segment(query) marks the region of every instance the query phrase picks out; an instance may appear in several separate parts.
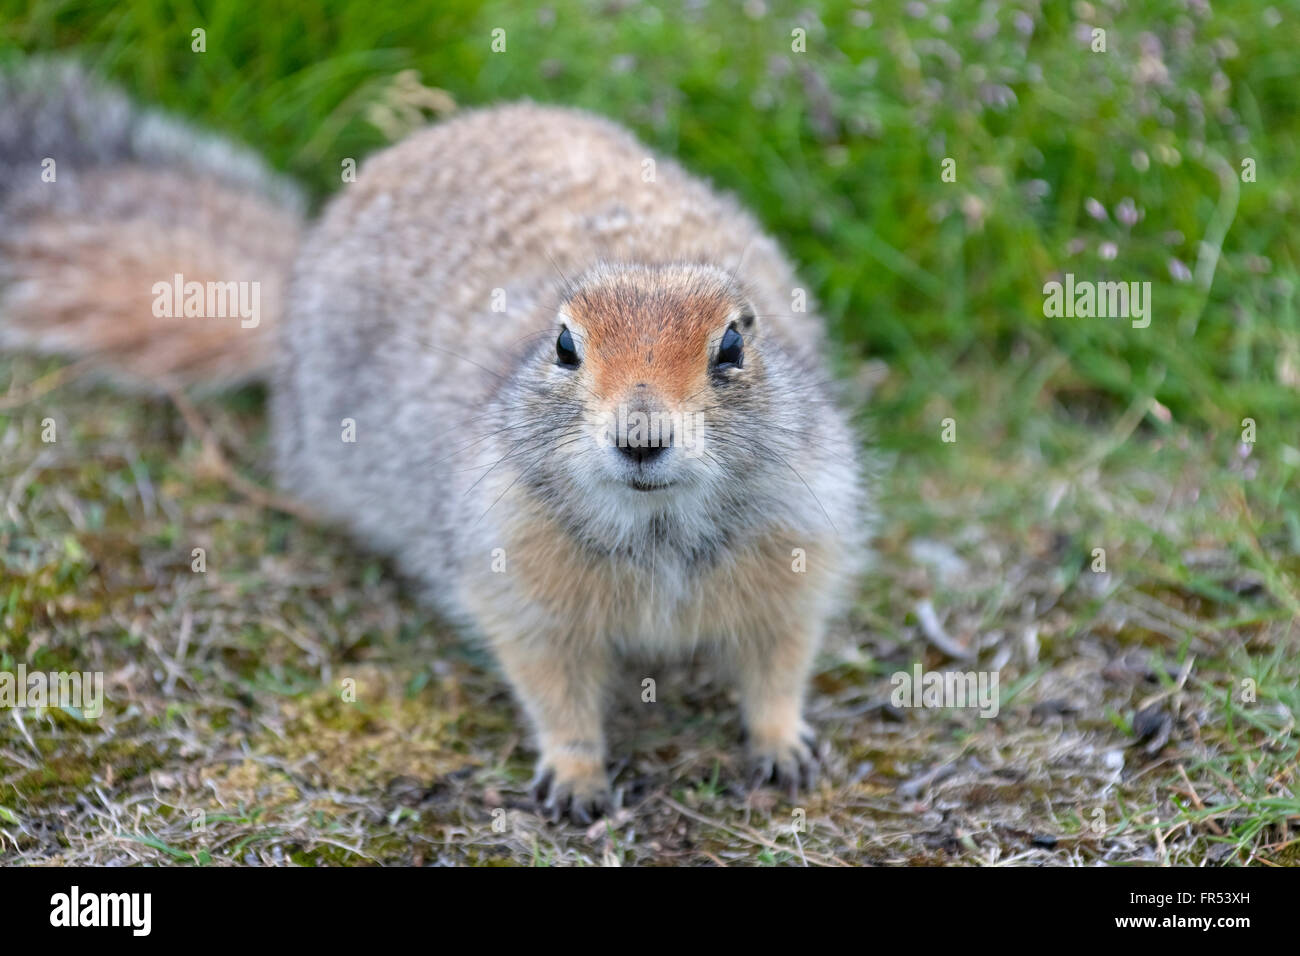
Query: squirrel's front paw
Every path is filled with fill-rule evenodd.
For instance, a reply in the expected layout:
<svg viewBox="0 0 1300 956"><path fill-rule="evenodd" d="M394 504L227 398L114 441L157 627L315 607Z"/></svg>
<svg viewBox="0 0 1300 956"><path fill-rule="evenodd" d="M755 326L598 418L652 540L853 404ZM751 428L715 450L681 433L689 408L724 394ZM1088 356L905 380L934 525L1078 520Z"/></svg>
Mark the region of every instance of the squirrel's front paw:
<svg viewBox="0 0 1300 956"><path fill-rule="evenodd" d="M579 756L568 752L541 756L530 788L538 813L555 822L565 815L574 823L586 825L602 815L609 806L609 786L602 758L583 755Z"/></svg>
<svg viewBox="0 0 1300 956"><path fill-rule="evenodd" d="M773 732L759 734L751 731L749 737L749 778L751 787L758 787L770 782L774 783L793 799L799 790L812 788L816 783L820 767L818 759L816 738L807 724L800 721L790 726Z"/></svg>

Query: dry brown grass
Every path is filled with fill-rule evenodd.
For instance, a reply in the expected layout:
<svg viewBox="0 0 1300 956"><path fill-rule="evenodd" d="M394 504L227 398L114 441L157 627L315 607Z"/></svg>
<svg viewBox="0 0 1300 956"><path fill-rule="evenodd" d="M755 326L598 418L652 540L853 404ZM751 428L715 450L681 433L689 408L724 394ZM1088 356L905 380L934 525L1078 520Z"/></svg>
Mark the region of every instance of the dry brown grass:
<svg viewBox="0 0 1300 956"><path fill-rule="evenodd" d="M851 620L837 630L821 655L811 704L827 767L821 784L794 803L771 790L744 791L734 698L713 680L708 662L627 662L610 729L620 809L587 830L539 821L524 795L532 760L510 697L487 656L439 626L380 562L340 538L242 497L172 406L69 385L0 414L0 668L103 670L108 709L96 722L58 710L0 711L0 861L5 863L540 864L554 865L1292 863L1298 856L1293 723L1297 678L1294 560L1274 518L1242 510L1279 507L1266 473L1244 481L1243 459L1179 437L1132 429L1121 461L1101 452L1090 469L1036 460L1026 448L971 437L950 465L934 455L898 457L885 471L878 561ZM895 709L888 676L918 660L928 668L997 671L1004 700L995 720L968 710ZM262 417L255 394L198 406L233 467L264 483ZM16 389L49 367L21 360L5 366ZM39 421L49 415L59 424L58 443L41 444ZM1090 572L1092 547L1107 547L1109 573ZM1257 703L1237 702L1243 677L1258 680ZM642 677L657 679L658 703L640 702ZM207 573L189 570L194 547L207 549ZM1104 451L1111 435L1094 429L1080 434ZM355 681L356 702L344 701L344 681Z"/></svg>

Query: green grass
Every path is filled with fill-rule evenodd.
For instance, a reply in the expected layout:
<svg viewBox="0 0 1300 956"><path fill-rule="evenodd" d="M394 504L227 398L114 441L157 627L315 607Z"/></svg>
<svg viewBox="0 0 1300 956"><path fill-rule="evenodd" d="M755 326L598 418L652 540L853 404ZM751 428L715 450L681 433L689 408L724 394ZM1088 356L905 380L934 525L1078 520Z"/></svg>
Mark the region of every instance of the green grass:
<svg viewBox="0 0 1300 956"><path fill-rule="evenodd" d="M585 106L624 121L653 144L741 196L790 247L852 358L880 355L906 371L903 407L914 408L938 394L956 400L944 372L955 361L992 360L1021 345L1060 348L1080 386L1122 405L1149 390L1179 417L1223 429L1249 411L1262 422L1286 412L1288 393L1258 371L1297 346L1295 197L1300 194L1300 148L1294 102L1300 22L1297 4L1215 3L1212 16L1188 12L1184 2L1157 2L1123 15L1098 4L1093 18L1048 3L1026 36L1019 5L933 4L917 19L904 3L873 3L868 27L847 3L767 5L763 17L741 15L730 5L547 3L550 15L513 3L372 4L194 4L139 0L69 3L0 4L0 42L27 51L72 49L140 96L247 142L324 197L337 188L342 158L366 156L387 141L370 116L390 98L395 75L410 68L465 107L520 96ZM1116 321L1043 319L1041 286L1054 272L1068 270L1097 279L1152 280L1157 311L1151 328L1138 331ZM1173 281L1170 258L1196 271L1203 240L1220 253L1213 283ZM1074 35L1082 22L1107 29L1107 53L1094 53ZM1127 196L1144 215L1131 229L1116 222L1115 208ZM1084 209L1088 197L1104 204L1108 220L1097 223ZM1237 175L1245 157L1256 163L1256 183L1242 183ZM191 53L191 29L206 29L206 53ZM791 52L793 28L807 30L807 53ZM956 159L957 182L941 181L943 158ZM1105 240L1117 244L1116 259L1104 262L1096 252ZM505 30L506 52L491 52L492 30Z"/></svg>
<svg viewBox="0 0 1300 956"><path fill-rule="evenodd" d="M883 457L880 558L849 624L819 662L814 713L835 748L829 784L805 802L811 829L794 843L784 803L738 798L731 707L693 676L666 716L617 722L612 738L632 759L620 776L633 809L596 837L538 826L520 807L529 759L485 655L444 635L387 574L338 539L263 512L214 479L171 408L107 392L64 389L0 413L0 668L101 666L121 675L117 704L95 733L48 713L0 729L0 852L24 859L350 862L683 863L1298 862L1295 715L1300 709L1300 234L1295 227L1300 190L1300 4L1151 2L1120 12L1103 3L754 4L554 2L542 9L501 2L271 4L0 1L0 58L61 50L100 68L138 97L253 145L323 201L338 187L341 160L365 157L434 112L404 70L464 108L520 96L588 107L629 125L648 142L740 197L792 253L833 329L838 367L849 382L876 381L865 420ZM1002 677L1006 708L998 720L874 709L896 668L948 665L923 639L914 607L923 600ZM1068 271L1090 280L1151 281L1153 322L1044 318L1042 284ZM231 457L249 474L265 476L264 420L256 391L204 405ZM163 795L137 833L129 815L69 808L90 780L125 806L152 789ZM68 422L67 447L37 466L39 419L54 409ZM1170 738L1151 754L1131 733L1146 706L1167 718ZM19 391L54 365L3 359L0 384ZM355 708L338 704L337 680L365 674L375 691ZM221 558L199 587L186 572L194 541ZM961 572L943 571L917 549L925 541L961 561ZM1092 53L1079 30L1106 28L1107 53ZM954 771L911 793L901 786L949 763ZM211 810L206 831L188 830L185 807ZM179 658L176 634L190 613L192 644ZM508 811L508 833L491 831L489 807ZM190 52L193 28L206 29L207 52ZM1097 547L1106 549L1107 576L1090 570ZM793 28L806 30L807 52L791 52ZM1257 442L1242 444L1242 419L1256 421ZM947 417L957 421L957 443L939 440ZM493 29L506 30L507 52L491 52ZM956 160L956 183L941 179L944 158Z"/></svg>

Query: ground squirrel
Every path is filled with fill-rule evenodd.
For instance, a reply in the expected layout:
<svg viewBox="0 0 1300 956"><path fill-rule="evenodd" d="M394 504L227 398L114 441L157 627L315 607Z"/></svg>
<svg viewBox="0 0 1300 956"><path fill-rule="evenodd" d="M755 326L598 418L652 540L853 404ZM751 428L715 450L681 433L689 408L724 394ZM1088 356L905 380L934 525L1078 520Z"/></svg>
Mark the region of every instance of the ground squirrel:
<svg viewBox="0 0 1300 956"><path fill-rule="evenodd" d="M868 508L856 436L828 386L820 318L798 306L803 291L782 251L736 203L649 150L617 125L584 112L523 102L465 112L372 157L306 228L294 193L246 154L132 106L71 68L44 66L0 83L0 335L9 346L101 355L104 368L137 385L269 380L274 458L281 490L384 554L425 587L438 609L490 645L534 728L540 757L534 788L543 811L585 822L604 807L608 792L602 711L611 659L623 649L712 652L734 671L756 776L791 786L810 776L817 757L803 711L807 674L827 621L843 605L860 562ZM197 283L258 283L260 319L159 317L156 301L176 275ZM57 161L57 180L42 180L44 159Z"/></svg>

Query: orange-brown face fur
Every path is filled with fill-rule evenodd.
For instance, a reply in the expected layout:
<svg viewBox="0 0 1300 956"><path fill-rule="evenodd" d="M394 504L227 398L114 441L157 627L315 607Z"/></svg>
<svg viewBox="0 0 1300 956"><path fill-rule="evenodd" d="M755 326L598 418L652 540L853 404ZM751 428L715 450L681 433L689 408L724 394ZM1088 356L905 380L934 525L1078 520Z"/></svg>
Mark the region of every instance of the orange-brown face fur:
<svg viewBox="0 0 1300 956"><path fill-rule="evenodd" d="M745 431L756 423L743 413L746 391L762 384L763 368L755 351L744 352L739 363L719 363L719 347L731 328L742 340L753 331L752 306L731 276L714 266L688 265L601 267L584 276L559 311L556 335L567 329L578 361L557 363L554 351L544 378L551 400L564 399L571 412L571 439L555 443L555 455L567 466L571 485L590 495L612 494L604 503L611 509L630 506L618 496L633 491L632 507L674 505L678 508L728 476L723 459L738 463L762 443ZM642 455L628 451L643 442L656 450ZM650 423L648 432L635 432L636 417ZM726 442L726 451L713 442Z"/></svg>
<svg viewBox="0 0 1300 956"><path fill-rule="evenodd" d="M581 332L591 388L595 400L610 405L624 401L636 386L646 384L675 412L708 385L709 350L737 310L737 296L712 275L665 273L652 285L634 275L620 274L598 284L582 288L569 302L566 311Z"/></svg>
<svg viewBox="0 0 1300 956"><path fill-rule="evenodd" d="M772 468L769 381L772 370L763 359L764 346L750 293L724 269L699 264L596 267L569 288L547 337L539 337L532 359L522 365L500 403L511 410L499 427L509 439L501 454L519 471L518 487L579 540L598 548L643 550L649 560L651 538L701 557L715 552L744 529L727 518L742 506L738 496L762 494L756 476ZM731 329L742 347L735 361L722 361L721 348ZM650 421L649 432L635 432L637 418Z"/></svg>

